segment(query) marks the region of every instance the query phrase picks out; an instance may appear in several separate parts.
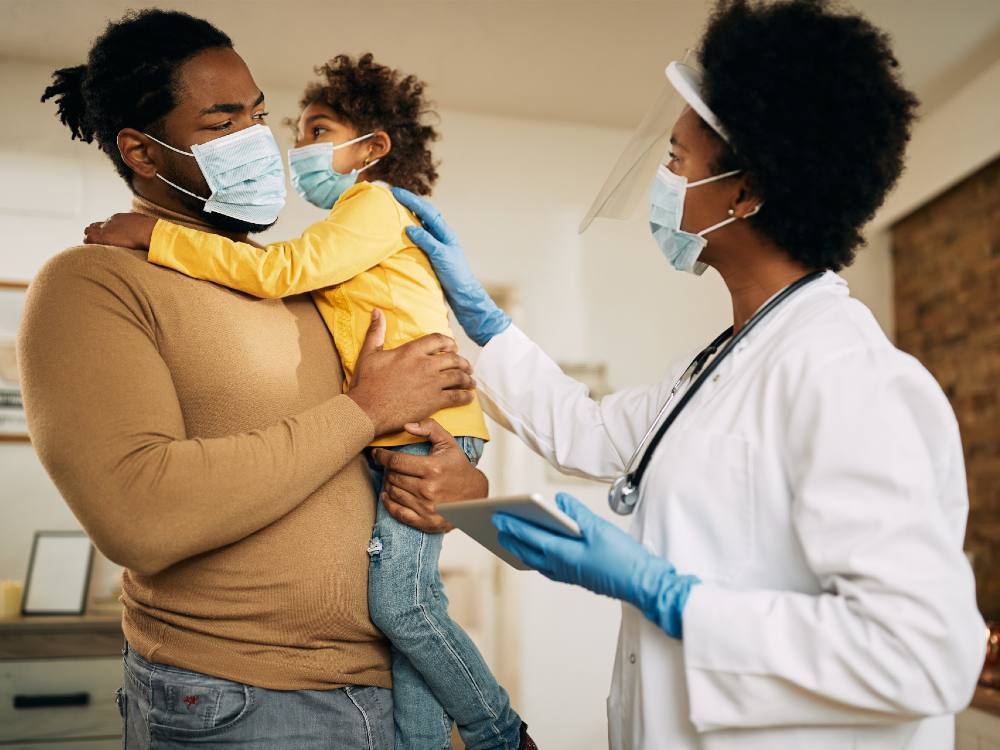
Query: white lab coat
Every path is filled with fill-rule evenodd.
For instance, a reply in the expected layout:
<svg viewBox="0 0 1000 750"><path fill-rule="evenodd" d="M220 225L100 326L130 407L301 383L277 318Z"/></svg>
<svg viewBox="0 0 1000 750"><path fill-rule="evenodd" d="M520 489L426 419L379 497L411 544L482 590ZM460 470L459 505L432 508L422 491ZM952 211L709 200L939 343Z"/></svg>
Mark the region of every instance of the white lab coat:
<svg viewBox="0 0 1000 750"><path fill-rule="evenodd" d="M726 359L669 430L647 471L630 532L647 547L703 581L692 589L683 617L684 641L673 640L629 604L624 606L608 709L610 744L613 750L745 750L948 749L954 745L953 714L969 703L985 653L984 624L976 608L973 577L962 548L967 511L965 472L957 421L940 387L917 360L893 348L866 307L850 297L846 282L829 272L771 313ZM620 473L690 358L678 363L658 386L631 388L595 402L515 326L485 346L475 371L486 410L557 468L568 473L608 481Z"/></svg>

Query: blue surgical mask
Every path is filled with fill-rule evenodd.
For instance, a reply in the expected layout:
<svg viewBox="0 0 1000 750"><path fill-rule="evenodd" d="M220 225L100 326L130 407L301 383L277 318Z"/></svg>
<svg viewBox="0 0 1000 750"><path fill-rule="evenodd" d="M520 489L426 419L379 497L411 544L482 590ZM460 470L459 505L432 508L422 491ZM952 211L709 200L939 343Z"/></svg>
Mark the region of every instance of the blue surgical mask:
<svg viewBox="0 0 1000 750"><path fill-rule="evenodd" d="M301 197L318 207L330 210L343 193L356 183L359 173L380 161L376 159L362 167L345 174L337 172L332 167L334 151L354 144L372 137L374 132L337 145L330 142L322 142L288 150L288 157L292 185Z"/></svg>
<svg viewBox="0 0 1000 750"><path fill-rule="evenodd" d="M257 124L217 139L191 146L191 152L183 151L148 135L152 140L177 153L195 158L211 192L209 197L200 196L157 174L158 178L172 187L205 202L205 211L224 215L253 224L268 225L275 221L284 205L286 196L285 177L280 152L270 128Z"/></svg>
<svg viewBox="0 0 1000 750"><path fill-rule="evenodd" d="M731 171L689 183L685 177L678 175L661 165L658 170L651 192L649 221L652 234L664 255L675 269L701 276L708 266L697 261L707 243L705 235L738 219L734 215L697 233L686 232L680 229L683 214L684 200L687 189L710 183L738 174L741 170ZM755 214L760 208L761 203L748 216Z"/></svg>

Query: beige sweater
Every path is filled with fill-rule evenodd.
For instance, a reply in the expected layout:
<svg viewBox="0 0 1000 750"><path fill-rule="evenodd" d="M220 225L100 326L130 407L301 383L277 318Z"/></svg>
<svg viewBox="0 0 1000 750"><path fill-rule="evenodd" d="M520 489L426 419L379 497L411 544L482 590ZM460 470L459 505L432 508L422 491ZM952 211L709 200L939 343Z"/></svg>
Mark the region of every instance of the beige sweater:
<svg viewBox="0 0 1000 750"><path fill-rule="evenodd" d="M119 248L84 246L69 249L49 261L31 284L19 338L19 356L29 428L38 455L77 518L104 554L126 568L123 576L124 632L132 647L147 659L272 689L320 689L352 684L390 686L388 651L367 613L367 548L374 520L374 500L360 451L375 437L368 417L342 391L343 374L332 339L308 295L270 301L258 299L149 264L145 253ZM193 221L136 198L132 210L194 227Z"/></svg>

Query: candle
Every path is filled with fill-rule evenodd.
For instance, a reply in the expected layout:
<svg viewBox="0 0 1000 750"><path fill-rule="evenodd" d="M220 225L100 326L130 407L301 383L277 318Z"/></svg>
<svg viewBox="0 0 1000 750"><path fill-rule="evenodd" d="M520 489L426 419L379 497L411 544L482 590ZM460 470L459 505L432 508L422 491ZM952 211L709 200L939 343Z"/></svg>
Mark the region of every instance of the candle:
<svg viewBox="0 0 1000 750"><path fill-rule="evenodd" d="M11 618L18 617L21 611L22 583L18 581L10 580L0 581L0 618Z"/></svg>

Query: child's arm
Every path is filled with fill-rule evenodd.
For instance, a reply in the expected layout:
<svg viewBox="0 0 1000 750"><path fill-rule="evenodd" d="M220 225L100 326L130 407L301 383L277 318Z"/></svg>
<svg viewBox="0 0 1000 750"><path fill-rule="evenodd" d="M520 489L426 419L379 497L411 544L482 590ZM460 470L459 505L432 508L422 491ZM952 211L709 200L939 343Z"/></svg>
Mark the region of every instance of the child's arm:
<svg viewBox="0 0 1000 750"><path fill-rule="evenodd" d="M151 235L156 222L155 218L135 213L118 213L103 222L96 222L89 225L85 230L85 243L145 250L149 247Z"/></svg>
<svg viewBox="0 0 1000 750"><path fill-rule="evenodd" d="M325 219L311 226L297 239L272 244L262 248L214 234L184 227L162 220L156 222L149 239L149 261L192 277L207 280L263 298L279 298L339 284L378 264L409 243L404 233L405 215L389 194L383 190L366 185L348 191Z"/></svg>

